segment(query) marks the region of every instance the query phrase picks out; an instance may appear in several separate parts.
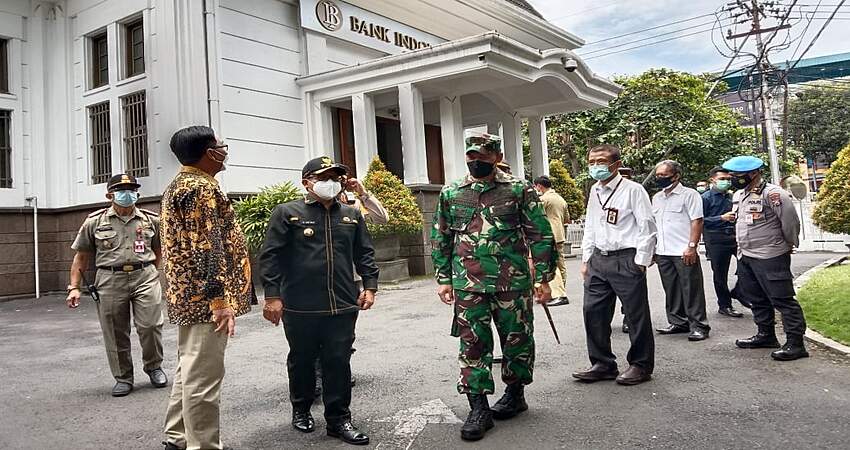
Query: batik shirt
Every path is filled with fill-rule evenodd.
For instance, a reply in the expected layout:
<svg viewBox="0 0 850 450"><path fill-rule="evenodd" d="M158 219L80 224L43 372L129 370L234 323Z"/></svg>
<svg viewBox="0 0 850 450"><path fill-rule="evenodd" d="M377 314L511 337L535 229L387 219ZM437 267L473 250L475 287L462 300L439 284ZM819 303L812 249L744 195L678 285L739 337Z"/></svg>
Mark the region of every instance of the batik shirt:
<svg viewBox="0 0 850 450"><path fill-rule="evenodd" d="M213 177L198 169L184 166L163 194L161 213L162 244L165 274L167 281L166 294L169 318L172 324L187 325L212 322L212 310L231 308L237 316L250 311L251 285L251 271L245 239L238 224L230 201L222 191Z"/></svg>
<svg viewBox="0 0 850 450"><path fill-rule="evenodd" d="M552 231L538 197L531 184L498 170L493 182L480 182L469 176L443 188L441 192L431 233L433 261L438 284L452 285L454 289L473 292L487 293L529 290L536 282L548 282L553 278L556 256ZM528 262L529 252L534 266L533 275Z"/></svg>

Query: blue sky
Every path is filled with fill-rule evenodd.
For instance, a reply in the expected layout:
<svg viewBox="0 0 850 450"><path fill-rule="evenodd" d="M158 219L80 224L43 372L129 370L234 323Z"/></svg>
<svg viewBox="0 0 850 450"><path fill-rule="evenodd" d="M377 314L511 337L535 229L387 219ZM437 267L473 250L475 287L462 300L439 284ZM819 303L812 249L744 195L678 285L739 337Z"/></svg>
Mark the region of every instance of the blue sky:
<svg viewBox="0 0 850 450"><path fill-rule="evenodd" d="M676 21L714 12L730 0L529 0L546 19L558 26L579 36L589 43L599 40ZM640 73L650 68L664 67L693 72L720 71L728 60L721 56L712 44L711 33L705 32L659 44L606 56L598 56L611 51L615 51L657 40L710 29L713 16L698 19L622 38L588 45L578 51L594 71L605 76ZM838 20L834 20L807 54L806 58L850 51L850 20ZM840 0L823 0L818 14L803 39L798 54L802 52ZM595 53L591 51L686 28L692 29ZM772 58L773 63L783 62L791 56L797 44L796 41L788 50L776 53ZM811 12L819 0L799 0L798 4ZM807 23L803 21L792 28L792 37L799 36ZM838 17L850 19L850 2L847 2ZM755 52L752 38L745 48ZM714 33L715 42L721 43L720 33ZM753 59L736 59L736 65ZM780 0L787 5L793 0ZM778 34L777 41L784 36Z"/></svg>

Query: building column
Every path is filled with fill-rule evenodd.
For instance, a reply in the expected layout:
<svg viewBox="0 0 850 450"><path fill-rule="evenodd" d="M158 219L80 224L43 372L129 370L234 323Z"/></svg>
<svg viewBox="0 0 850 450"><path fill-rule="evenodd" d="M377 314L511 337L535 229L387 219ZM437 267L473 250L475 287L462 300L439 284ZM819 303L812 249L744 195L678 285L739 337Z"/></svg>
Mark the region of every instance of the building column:
<svg viewBox="0 0 850 450"><path fill-rule="evenodd" d="M405 184L428 184L429 180L427 170L424 125L423 100L420 90L409 82L398 86L398 97L402 139Z"/></svg>
<svg viewBox="0 0 850 450"><path fill-rule="evenodd" d="M528 118L528 125L531 157L532 163L532 175L535 177L549 174L549 163L546 130L545 118L537 116Z"/></svg>
<svg viewBox="0 0 850 450"><path fill-rule="evenodd" d="M522 135L522 117L515 113L513 114L504 114L502 121L502 141L504 158L506 163L511 166L512 172L517 178L525 178L524 167L523 142Z"/></svg>
<svg viewBox="0 0 850 450"><path fill-rule="evenodd" d="M305 154L304 163L308 160L321 156L328 156L333 157L333 121L331 108L325 104L314 99L314 94L310 93L306 93L304 97L305 117L307 126L306 133L306 142L307 146Z"/></svg>
<svg viewBox="0 0 850 450"><path fill-rule="evenodd" d="M364 93L359 93L352 96L352 109L354 132L356 169L357 177L361 179L365 177L371 162L377 154L376 118L374 100L371 95Z"/></svg>
<svg viewBox="0 0 850 450"><path fill-rule="evenodd" d="M462 177L466 172L464 146L464 132L462 116L461 99L459 95L452 98L444 97L440 98L440 121L444 169L446 182L449 183Z"/></svg>

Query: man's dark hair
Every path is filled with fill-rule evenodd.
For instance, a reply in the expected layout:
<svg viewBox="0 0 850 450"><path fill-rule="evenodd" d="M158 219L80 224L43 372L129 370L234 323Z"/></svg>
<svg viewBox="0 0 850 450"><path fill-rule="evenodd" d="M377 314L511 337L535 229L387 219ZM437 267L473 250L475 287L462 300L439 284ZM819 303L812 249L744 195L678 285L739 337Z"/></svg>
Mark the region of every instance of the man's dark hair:
<svg viewBox="0 0 850 450"><path fill-rule="evenodd" d="M549 189L552 187L552 183L548 176L543 175L538 177L534 179L533 183L536 185L539 185Z"/></svg>
<svg viewBox="0 0 850 450"><path fill-rule="evenodd" d="M716 166L710 170L709 175L710 177L714 177L717 173L729 173L729 171L720 166Z"/></svg>
<svg viewBox="0 0 850 450"><path fill-rule="evenodd" d="M619 147L609 144L602 144L594 147L589 150L588 154L596 152L605 152L609 154L611 162L612 163L620 160L620 155L621 151Z"/></svg>
<svg viewBox="0 0 850 450"><path fill-rule="evenodd" d="M182 165L188 165L197 163L209 148L216 145L217 141L214 130L206 126L188 126L175 132L170 141L170 148Z"/></svg>

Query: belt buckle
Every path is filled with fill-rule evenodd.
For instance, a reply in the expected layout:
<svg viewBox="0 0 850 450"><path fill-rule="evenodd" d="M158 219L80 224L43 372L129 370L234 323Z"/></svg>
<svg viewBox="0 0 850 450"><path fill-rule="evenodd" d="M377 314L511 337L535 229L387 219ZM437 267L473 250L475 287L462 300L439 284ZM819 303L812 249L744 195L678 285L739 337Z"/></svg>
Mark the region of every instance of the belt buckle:
<svg viewBox="0 0 850 450"><path fill-rule="evenodd" d="M122 271L125 272L132 272L136 269L135 268L134 266L130 264L131 265L123 265L122 267Z"/></svg>
<svg viewBox="0 0 850 450"><path fill-rule="evenodd" d="M600 250L600 254L604 256L608 256L609 255L609 251L605 250Z"/></svg>

